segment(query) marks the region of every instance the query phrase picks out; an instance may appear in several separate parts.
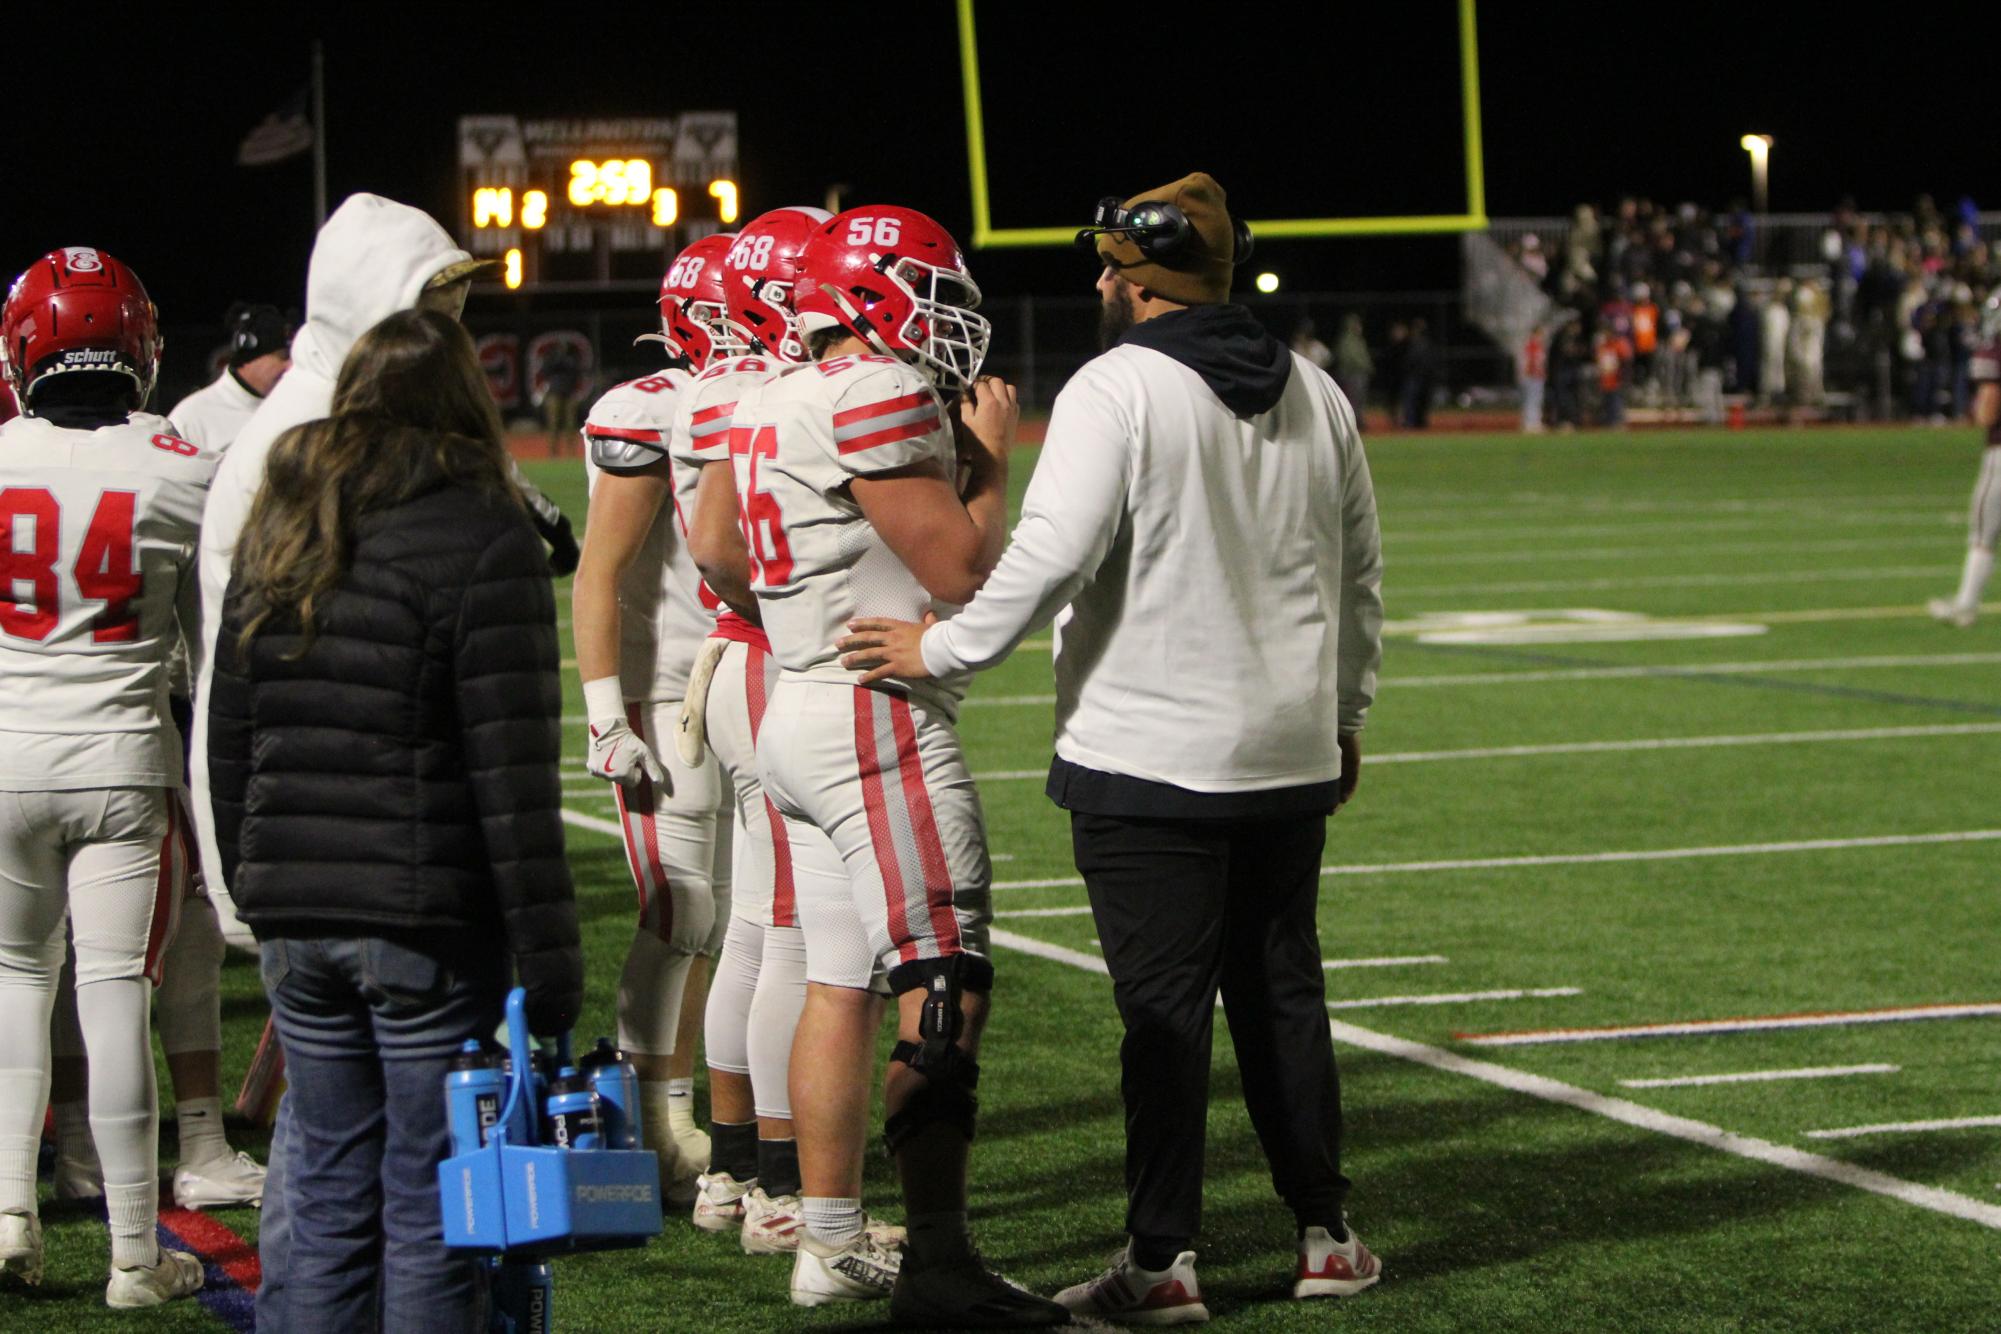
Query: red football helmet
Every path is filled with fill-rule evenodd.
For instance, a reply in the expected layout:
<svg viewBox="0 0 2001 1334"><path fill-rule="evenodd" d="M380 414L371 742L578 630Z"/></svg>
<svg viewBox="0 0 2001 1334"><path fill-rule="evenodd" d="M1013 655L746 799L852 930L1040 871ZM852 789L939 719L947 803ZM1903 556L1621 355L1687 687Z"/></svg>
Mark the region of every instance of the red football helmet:
<svg viewBox="0 0 2001 1334"><path fill-rule="evenodd" d="M132 379L138 404L144 404L156 379L161 351L156 311L137 275L112 256L90 247L65 247L44 255L15 280L0 311L0 357L8 380L23 408L30 406L36 387L55 375L79 372L119 373Z"/></svg>
<svg viewBox="0 0 2001 1334"><path fill-rule="evenodd" d="M698 371L713 358L735 355L744 350L728 331L725 323L724 262L735 234L716 233L694 242L676 257L663 278L658 302L662 321L662 332L658 337L673 355L685 359Z"/></svg>
<svg viewBox="0 0 2001 1334"><path fill-rule="evenodd" d="M805 351L794 324L792 297L799 256L815 231L832 216L824 210L806 206L781 208L765 213L741 229L726 258L727 323L733 336L750 348L793 362L805 361Z"/></svg>
<svg viewBox="0 0 2001 1334"><path fill-rule="evenodd" d="M848 330L879 352L917 361L945 392L962 392L979 372L991 338L991 324L973 311L981 298L952 236L933 219L912 209L888 205L851 208L819 226L800 257L795 303L800 329L808 332L837 327Z"/></svg>

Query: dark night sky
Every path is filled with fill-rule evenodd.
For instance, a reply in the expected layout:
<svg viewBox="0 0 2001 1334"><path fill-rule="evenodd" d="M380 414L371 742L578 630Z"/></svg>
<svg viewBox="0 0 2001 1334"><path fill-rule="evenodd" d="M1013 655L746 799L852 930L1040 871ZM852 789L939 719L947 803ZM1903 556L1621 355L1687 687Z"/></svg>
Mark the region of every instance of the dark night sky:
<svg viewBox="0 0 2001 1334"><path fill-rule="evenodd" d="M850 203L892 200L928 210L966 237L970 212L952 5L945 0L881 0L870 4L346 5L299 15L277 6L228 31L94 9L87 41L75 13L44 5L9 20L10 125L0 140L0 266L12 271L55 244L99 244L145 276L169 324L213 318L233 296L298 301L310 236L310 174L304 160L255 171L233 165L237 140L305 82L309 37L326 41L331 195L371 188L457 219L454 118L463 112L622 115L734 106L740 111L746 209L818 200L831 180L851 184ZM1490 214L1550 213L1628 192L1721 205L1748 190L1741 132L1773 133L1773 208L1822 209L1849 193L1864 207L1902 208L1920 191L2001 207L2000 122L1988 60L2001 29L1993 8L1911 7L1909 21L1832 19L1827 5L1484 2L1480 32ZM1220 178L1246 215L1459 210L1463 204L1454 8L1449 0L1401 0L1393 5L1214 4L1215 23L1149 25L1146 9L981 0L982 56L998 225L1080 223L1096 195L1146 188L1200 165ZM1455 282L1455 242L1433 239L1272 243L1259 254L1293 289L1395 289ZM1090 266L1060 251L975 254L974 267L988 293L1084 291Z"/></svg>

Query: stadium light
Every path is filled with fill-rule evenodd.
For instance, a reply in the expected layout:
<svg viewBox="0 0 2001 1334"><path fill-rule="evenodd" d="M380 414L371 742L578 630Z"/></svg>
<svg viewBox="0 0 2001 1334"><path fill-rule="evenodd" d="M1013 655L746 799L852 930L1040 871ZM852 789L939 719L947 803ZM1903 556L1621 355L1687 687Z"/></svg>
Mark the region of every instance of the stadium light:
<svg viewBox="0 0 2001 1334"><path fill-rule="evenodd" d="M1769 177L1768 170L1770 150L1774 141L1772 136L1764 134L1745 134L1740 140L1740 145L1750 156L1753 181L1753 197L1755 211L1761 215L1768 212L1769 196Z"/></svg>
<svg viewBox="0 0 2001 1334"><path fill-rule="evenodd" d="M1258 274L1255 280L1255 287L1258 292L1269 295L1276 292L1280 286L1279 276L1275 273L1267 271Z"/></svg>

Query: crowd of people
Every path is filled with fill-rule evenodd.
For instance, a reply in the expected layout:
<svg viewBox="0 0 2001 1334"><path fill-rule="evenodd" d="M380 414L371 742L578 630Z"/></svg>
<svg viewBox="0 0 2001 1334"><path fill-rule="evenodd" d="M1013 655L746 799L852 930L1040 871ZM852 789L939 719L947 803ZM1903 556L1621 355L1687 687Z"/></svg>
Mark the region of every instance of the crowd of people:
<svg viewBox="0 0 2001 1334"><path fill-rule="evenodd" d="M658 296L664 366L602 394L585 418L591 516L584 545L514 464L462 310L481 262L419 210L366 193L346 199L315 239L299 328L265 307L242 315L222 377L166 418L145 411L159 368L158 314L134 271L94 247L63 247L33 263L0 306L0 358L21 414L0 426L0 496L13 575L0 594L0 997L0 1286L43 1280L38 1162L66 952L84 1062L76 1071L94 1157L66 1142L76 1189L103 1197L111 1236L108 1305L158 1307L203 1287L202 1261L161 1243L150 1013L183 914L206 915L203 987L162 1012L201 1011L205 1061L173 1068L190 1207L262 1203L257 1325L287 1332L487 1328L488 1269L444 1244L438 1169L449 1146L444 1080L464 1050L489 1042L514 984L536 1039L561 1037L579 1021L586 977L561 809L562 678L553 579L570 573L589 772L613 784L639 907L617 992L617 1020L666 1208L754 1253L788 1257L793 1304L886 1303L900 1323L948 1328L1053 1326L1077 1316L1183 1323L1208 1319L1195 1272L1212 1016L1226 996L1251 1113L1298 1232L1286 1269L1295 1299L1359 1294L1382 1268L1345 1221L1338 1092L1315 918L1328 816L1354 795L1383 619L1375 503L1355 417L1332 381L1228 301L1250 235L1200 172L1096 217L1102 355L1065 388L1011 542L1007 468L1019 414L1014 388L981 372L991 331L956 241L929 216L901 206L775 209L677 255ZM1069 813L1124 1022L1129 1242L1108 1269L1045 1299L1001 1278L972 1244L967 1210L983 1038L994 1001L988 832L955 725L967 684L1066 609L1050 796ZM221 939L255 950L286 1075L266 1170L228 1148L213 1097ZM899 1171L902 1225L864 1209L862 1166L883 1021L897 1032L882 1080L883 1141ZM1234 648L1191 655L1158 687L1161 617L1185 644L1222 614ZM692 1110L696 1048L710 1067L708 1129Z"/></svg>
<svg viewBox="0 0 2001 1334"><path fill-rule="evenodd" d="M1871 219L1846 200L1807 243L1790 249L1752 212L1739 206L1717 215L1687 202L1671 210L1644 199L1625 198L1610 212L1579 204L1567 229L1548 244L1531 232L1509 242L1509 256L1554 304L1516 354L1526 428L1621 425L1632 405L1688 411L1712 425L1725 420L1725 395L1806 418L1833 412L1876 420L1907 419L1937 423L1967 418L1972 392L1971 362L1982 335L1982 303L2001 281L2001 252L1981 234L1977 212L1969 200L1947 213L1926 196L1908 213Z"/></svg>

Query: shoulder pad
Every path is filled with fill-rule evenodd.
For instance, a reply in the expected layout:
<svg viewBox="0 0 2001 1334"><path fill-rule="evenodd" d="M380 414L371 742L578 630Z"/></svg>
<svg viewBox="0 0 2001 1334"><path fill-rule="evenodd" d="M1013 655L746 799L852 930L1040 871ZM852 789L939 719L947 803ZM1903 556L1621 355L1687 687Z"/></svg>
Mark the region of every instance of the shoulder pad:
<svg viewBox="0 0 2001 1334"><path fill-rule="evenodd" d="M590 462L603 471L616 473L642 471L667 458L667 443L679 390L686 378L672 371L613 386L592 407L584 427Z"/></svg>

